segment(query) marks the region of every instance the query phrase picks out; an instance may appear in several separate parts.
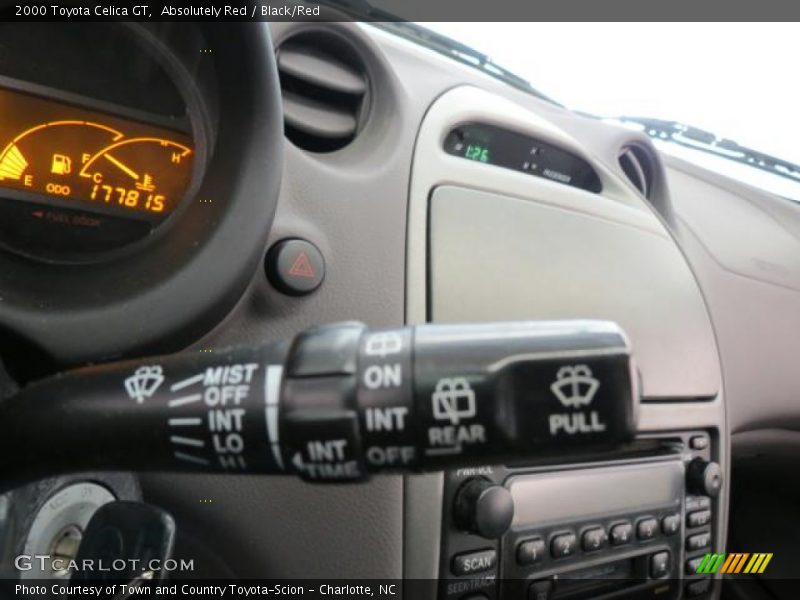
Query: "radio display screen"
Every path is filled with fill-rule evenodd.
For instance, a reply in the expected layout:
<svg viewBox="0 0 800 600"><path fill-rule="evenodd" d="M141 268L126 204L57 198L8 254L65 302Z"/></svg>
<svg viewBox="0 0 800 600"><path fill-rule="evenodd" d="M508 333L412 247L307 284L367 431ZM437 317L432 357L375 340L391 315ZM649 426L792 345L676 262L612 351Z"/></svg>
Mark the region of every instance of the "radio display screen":
<svg viewBox="0 0 800 600"><path fill-rule="evenodd" d="M683 495L684 469L679 461L548 473L512 477L507 484L514 500L515 510L512 528L526 528L532 523L544 523L561 521L573 518L577 515L592 516L586 513L586 498L592 498L592 505L600 512L606 513L647 510L651 508L669 505L680 506Z"/></svg>

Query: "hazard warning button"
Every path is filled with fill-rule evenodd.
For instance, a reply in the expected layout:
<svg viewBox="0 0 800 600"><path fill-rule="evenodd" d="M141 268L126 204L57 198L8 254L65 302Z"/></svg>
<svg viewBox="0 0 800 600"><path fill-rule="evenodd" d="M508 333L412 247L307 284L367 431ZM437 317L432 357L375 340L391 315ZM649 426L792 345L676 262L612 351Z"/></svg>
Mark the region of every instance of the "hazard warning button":
<svg viewBox="0 0 800 600"><path fill-rule="evenodd" d="M322 254L316 246L304 239L285 239L275 244L267 254L265 266L268 278L272 285L282 292L292 295L303 295L314 291L323 281L325 270L325 264Z"/></svg>

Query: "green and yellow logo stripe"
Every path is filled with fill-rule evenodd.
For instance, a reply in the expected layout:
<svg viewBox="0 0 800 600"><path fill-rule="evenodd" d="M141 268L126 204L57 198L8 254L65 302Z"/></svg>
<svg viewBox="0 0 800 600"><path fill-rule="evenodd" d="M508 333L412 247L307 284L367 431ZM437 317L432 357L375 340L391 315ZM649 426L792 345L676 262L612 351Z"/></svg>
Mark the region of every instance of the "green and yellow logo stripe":
<svg viewBox="0 0 800 600"><path fill-rule="evenodd" d="M730 553L726 555L725 553L707 553L698 566L696 572L698 574L711 574L719 572L725 574L737 574L741 573L750 574L758 574L763 573L773 556L773 553Z"/></svg>

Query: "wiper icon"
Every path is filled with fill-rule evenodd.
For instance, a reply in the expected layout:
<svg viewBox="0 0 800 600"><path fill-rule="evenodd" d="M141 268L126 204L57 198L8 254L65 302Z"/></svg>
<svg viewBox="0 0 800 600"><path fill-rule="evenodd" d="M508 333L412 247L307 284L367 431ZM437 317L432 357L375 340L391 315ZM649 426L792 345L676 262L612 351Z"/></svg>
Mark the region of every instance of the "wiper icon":
<svg viewBox="0 0 800 600"><path fill-rule="evenodd" d="M432 403L433 415L436 420L449 421L453 426L458 425L460 421L474 417L476 413L476 407L475 394L466 378L462 377L444 378L439 380L432 396Z"/></svg>
<svg viewBox="0 0 800 600"><path fill-rule="evenodd" d="M137 403L142 404L144 400L153 396L164 380L163 371L161 366L156 365L152 366L143 366L138 368L133 375L125 379L124 384L126 391L131 399L135 399Z"/></svg>
<svg viewBox="0 0 800 600"><path fill-rule="evenodd" d="M600 385L600 381L593 377L590 368L586 365L563 366L558 370L556 381L550 386L553 393L566 408L577 408L591 403Z"/></svg>

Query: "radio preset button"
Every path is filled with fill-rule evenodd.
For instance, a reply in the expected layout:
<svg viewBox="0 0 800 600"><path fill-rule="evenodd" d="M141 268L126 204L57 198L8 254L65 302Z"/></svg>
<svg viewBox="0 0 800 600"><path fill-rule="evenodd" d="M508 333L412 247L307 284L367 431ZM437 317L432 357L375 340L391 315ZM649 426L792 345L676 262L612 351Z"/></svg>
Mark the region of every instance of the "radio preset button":
<svg viewBox="0 0 800 600"><path fill-rule="evenodd" d="M495 568L497 561L497 552L493 549L486 549L480 551L461 554L457 555L453 558L452 569L453 574L457 576L461 576L484 572Z"/></svg>
<svg viewBox="0 0 800 600"><path fill-rule="evenodd" d="M613 526L610 531L610 537L611 545L614 546L624 545L631 542L633 530L632 525L628 522L620 523Z"/></svg>
<svg viewBox="0 0 800 600"><path fill-rule="evenodd" d="M637 522L637 536L639 540L649 540L655 537L658 527L658 521L654 518L645 518Z"/></svg>
<svg viewBox="0 0 800 600"><path fill-rule="evenodd" d="M662 531L665 535L670 536L676 534L680 529L680 514L676 513L663 517L661 523L661 527Z"/></svg>
<svg viewBox="0 0 800 600"><path fill-rule="evenodd" d="M691 536L686 539L686 547L687 551L692 551L704 549L709 548L711 539L710 533L703 533Z"/></svg>
<svg viewBox="0 0 800 600"><path fill-rule="evenodd" d="M585 531L582 536L582 549L588 552L601 549L607 545L608 541L608 537L605 531L602 527L597 527Z"/></svg>
<svg viewBox="0 0 800 600"><path fill-rule="evenodd" d="M517 560L518 564L523 566L532 564L542 560L546 551L546 546L544 542L541 538L532 539L523 541L518 545L517 552Z"/></svg>
<svg viewBox="0 0 800 600"><path fill-rule="evenodd" d="M700 511L692 512L687 515L687 525L690 527L700 527L708 524L711 520L711 510L702 510Z"/></svg>
<svg viewBox="0 0 800 600"><path fill-rule="evenodd" d="M572 533L566 533L554 537L551 542L551 553L554 558L564 558L572 555L576 552L577 540L576 535Z"/></svg>
<svg viewBox="0 0 800 600"><path fill-rule="evenodd" d="M667 575L670 570L670 554L666 550L652 555L650 558L650 576L653 578L661 578Z"/></svg>

